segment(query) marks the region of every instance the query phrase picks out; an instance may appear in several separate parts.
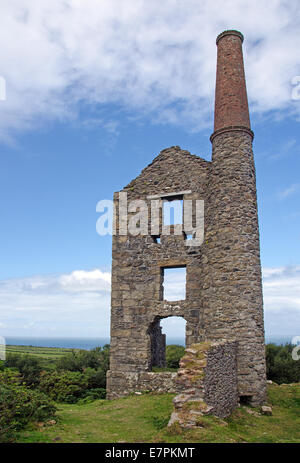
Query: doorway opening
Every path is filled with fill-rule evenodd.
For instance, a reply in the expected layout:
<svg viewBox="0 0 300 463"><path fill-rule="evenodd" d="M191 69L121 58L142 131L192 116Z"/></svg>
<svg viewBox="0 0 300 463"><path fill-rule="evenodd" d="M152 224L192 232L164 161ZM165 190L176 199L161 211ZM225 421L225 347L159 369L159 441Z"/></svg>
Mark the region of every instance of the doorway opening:
<svg viewBox="0 0 300 463"><path fill-rule="evenodd" d="M245 406L249 406L251 405L252 397L251 395L243 395L239 397L240 404Z"/></svg>
<svg viewBox="0 0 300 463"><path fill-rule="evenodd" d="M164 317L157 317L148 329L148 334L150 338L151 353L149 361L149 370L159 372L165 371L176 372L179 367L179 361L184 354L185 348L186 321L183 317L177 316Z"/></svg>

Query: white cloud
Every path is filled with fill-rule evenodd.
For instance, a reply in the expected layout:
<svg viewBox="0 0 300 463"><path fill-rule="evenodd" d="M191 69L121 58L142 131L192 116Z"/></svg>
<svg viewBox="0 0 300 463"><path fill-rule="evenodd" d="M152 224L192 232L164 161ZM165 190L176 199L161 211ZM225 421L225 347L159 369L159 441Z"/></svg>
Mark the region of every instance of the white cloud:
<svg viewBox="0 0 300 463"><path fill-rule="evenodd" d="M109 337L110 301L110 273L96 269L91 271L78 270L69 274L36 276L24 278L18 278L0 281L0 326L2 335L39 336L96 336ZM264 268L263 273L264 308L267 334L300 334L300 266L286 267ZM175 318L162 322L163 327L168 327L169 336L181 335L184 321ZM182 298L180 290L182 278L179 271L168 288L173 291L174 298Z"/></svg>
<svg viewBox="0 0 300 463"><path fill-rule="evenodd" d="M186 320L181 317L173 316L174 317L169 317L161 320L160 325L162 328L162 333L166 334L167 338L166 337L167 344L173 338L175 342L180 339L182 341L186 340L185 339L186 324Z"/></svg>
<svg viewBox="0 0 300 463"><path fill-rule="evenodd" d="M168 301L172 301L181 300L185 299L186 295L185 296L186 278L186 269L180 268L172 268L170 269L165 269L164 274L163 289L164 287L164 299Z"/></svg>
<svg viewBox="0 0 300 463"><path fill-rule="evenodd" d="M78 270L66 275L46 275L4 280L0 281L0 305L1 323L4 322L5 335L56 336L98 336L109 337L110 296L110 273L96 269L91 271Z"/></svg>
<svg viewBox="0 0 300 463"><path fill-rule="evenodd" d="M265 326L267 335L296 335L300 334L300 266L289 267L263 268L263 275L264 308L265 314Z"/></svg>
<svg viewBox="0 0 300 463"><path fill-rule="evenodd" d="M96 103L115 103L129 111L136 110L135 115L152 114L152 120L161 123L179 123L195 130L212 124L212 117L216 54L215 37L223 29L236 28L245 34L245 54L249 99L256 112L279 111L282 118L282 110L299 115L299 101L291 101L292 77L300 74L299 52L300 42L299 26L300 22L298 1L270 0L214 0L183 0L148 1L144 0L44 0L40 2L33 0L11 0L1 5L0 56L0 73L7 81L7 100L0 103L0 139L8 141L17 131L31 129L52 119L76 119L79 101L92 105ZM104 125L112 121L102 121Z"/></svg>
<svg viewBox="0 0 300 463"><path fill-rule="evenodd" d="M61 287L66 291L76 292L81 291L94 291L99 292L100 290L105 291L110 290L111 274L107 272L103 272L98 269L89 272L81 270L72 272L71 274L63 275L60 277L58 281Z"/></svg>
<svg viewBox="0 0 300 463"><path fill-rule="evenodd" d="M300 184L298 183L297 183L289 186L289 187L282 191L278 193L278 198L281 200L283 200L292 195L298 191L300 190Z"/></svg>
<svg viewBox="0 0 300 463"><path fill-rule="evenodd" d="M283 267L263 269L263 277L264 299L265 310L271 312L286 311L290 310L297 311L299 319L300 320L300 266L295 266L293 267ZM299 330L300 328L300 322L299 323Z"/></svg>

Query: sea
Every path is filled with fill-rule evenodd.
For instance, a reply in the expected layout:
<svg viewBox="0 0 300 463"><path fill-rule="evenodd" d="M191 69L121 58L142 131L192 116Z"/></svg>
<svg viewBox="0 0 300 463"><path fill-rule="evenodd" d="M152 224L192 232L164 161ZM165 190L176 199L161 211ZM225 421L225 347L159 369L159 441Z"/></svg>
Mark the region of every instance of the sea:
<svg viewBox="0 0 300 463"><path fill-rule="evenodd" d="M7 336L5 340L6 345L16 345L42 347L52 347L82 349L89 350L96 347L102 347L110 342L109 338L95 337L88 338L74 337L17 337ZM277 345L283 345L292 342L292 338L297 335L272 335L270 336L266 336L266 343L273 343ZM167 344L185 345L185 342L183 338L177 338L167 337Z"/></svg>

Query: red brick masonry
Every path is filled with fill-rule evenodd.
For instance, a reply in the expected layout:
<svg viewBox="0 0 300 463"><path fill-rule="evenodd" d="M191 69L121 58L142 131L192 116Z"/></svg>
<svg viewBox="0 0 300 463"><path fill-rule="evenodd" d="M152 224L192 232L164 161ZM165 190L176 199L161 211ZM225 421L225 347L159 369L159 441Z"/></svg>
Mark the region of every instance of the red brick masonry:
<svg viewBox="0 0 300 463"><path fill-rule="evenodd" d="M241 126L250 129L250 122L244 70L243 56L242 47L243 37L241 33L237 31L226 31L218 36L217 41L218 51L216 81L215 108L214 127L214 131L233 126Z"/></svg>

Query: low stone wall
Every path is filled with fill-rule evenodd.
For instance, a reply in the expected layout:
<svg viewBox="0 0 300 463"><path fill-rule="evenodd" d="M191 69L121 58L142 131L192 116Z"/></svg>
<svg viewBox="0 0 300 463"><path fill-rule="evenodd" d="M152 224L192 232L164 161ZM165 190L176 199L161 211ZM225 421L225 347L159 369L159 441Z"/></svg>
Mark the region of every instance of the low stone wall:
<svg viewBox="0 0 300 463"><path fill-rule="evenodd" d="M177 422L183 427L192 427L197 426L197 421L202 415L211 414L220 417L225 417L231 414L238 403L237 376L237 364L236 366L237 344L235 341L223 341L219 342L206 342L195 344L186 349L184 357L180 360L180 368L175 379L178 388L184 392L175 397L173 401L174 405L174 411L172 414L169 425Z"/></svg>
<svg viewBox="0 0 300 463"><path fill-rule="evenodd" d="M134 392L141 392L150 391L160 393L170 392L171 393L177 393L182 391L182 386L176 382L177 373L167 372L133 372L111 371L111 370L107 372L107 389L108 391L107 398L112 399L124 396ZM113 383L113 388L109 387Z"/></svg>

